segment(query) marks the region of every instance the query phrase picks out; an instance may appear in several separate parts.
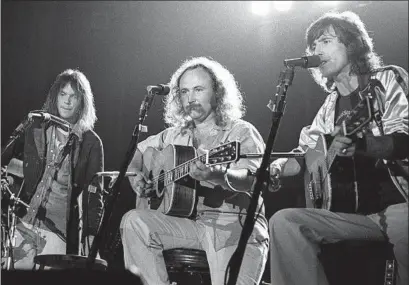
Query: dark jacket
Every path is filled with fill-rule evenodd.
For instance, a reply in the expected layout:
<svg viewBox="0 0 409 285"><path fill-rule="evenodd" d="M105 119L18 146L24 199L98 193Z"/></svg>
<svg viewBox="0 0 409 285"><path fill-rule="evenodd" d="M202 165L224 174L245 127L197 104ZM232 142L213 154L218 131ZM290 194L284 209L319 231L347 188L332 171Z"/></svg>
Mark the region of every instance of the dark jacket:
<svg viewBox="0 0 409 285"><path fill-rule="evenodd" d="M102 181L93 177L96 172L104 171L104 155L102 141L94 131L90 130L82 133L82 142L75 135L74 142L70 148L71 157L72 189L68 189L67 201L67 205L70 205L67 210L67 254L78 254L80 245L79 234L79 217L80 213L77 201L78 196L83 192L82 207L83 211L83 224L82 241L86 235L96 235L102 216L103 205L102 202ZM20 199L29 204L44 173L46 157L46 131L48 124L42 124L34 121L20 137L10 151L2 157L2 165L7 165L12 157L22 158L23 162L24 186L23 190L20 195ZM20 207L17 211L18 216L23 217L26 213L26 207ZM96 193L92 193L88 191L90 183L97 187ZM74 166L74 154L76 148L79 148L78 160Z"/></svg>

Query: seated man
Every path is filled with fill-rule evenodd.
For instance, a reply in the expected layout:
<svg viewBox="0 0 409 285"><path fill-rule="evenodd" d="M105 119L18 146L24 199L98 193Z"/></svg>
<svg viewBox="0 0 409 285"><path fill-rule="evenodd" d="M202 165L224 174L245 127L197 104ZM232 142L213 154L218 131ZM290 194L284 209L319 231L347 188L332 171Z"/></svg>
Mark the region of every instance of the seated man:
<svg viewBox="0 0 409 285"><path fill-rule="evenodd" d="M324 285L329 283L317 256L321 244L349 240L388 241L392 244L397 263L397 285L408 284L408 175L404 168L408 163L408 72L399 66L381 66L380 58L373 50L373 43L359 17L350 11L343 13L328 13L310 25L306 33L308 52L319 56L322 62L320 66L311 70L314 78L329 94L314 119L311 125L303 128L300 136L298 149L306 151L306 165L311 174L316 174L311 185L314 209L284 209L274 214L269 222L271 241L271 276L272 284ZM281 158L274 161L270 166L270 176L276 186L280 176L296 175L301 169L300 164L294 159L285 159ZM347 204L344 212L338 201L332 199L348 191L358 194L358 204L354 211ZM352 120L357 113L356 105L370 94L368 106L372 106L373 116L362 115L371 120ZM320 161L323 157L325 146L324 133L332 139L324 160ZM359 125L359 131L347 136L344 130L352 130ZM335 159L331 165L325 165L331 156ZM320 153L316 160L309 158ZM355 201L354 193L351 203Z"/></svg>
<svg viewBox="0 0 409 285"><path fill-rule="evenodd" d="M191 188L180 194L167 187L164 191L159 209L132 210L125 214L121 223L121 233L124 250L125 267L131 270L136 266L148 285L170 284L163 256L163 250L179 248L201 249L205 251L209 262L212 284L223 285L229 261L238 244L250 199L248 193L251 188L253 178L249 173L256 171L260 164L260 159L241 160L231 163L229 168L223 164L209 165L198 159L194 159L188 163L187 175L196 181L197 197ZM148 165L170 165L174 159L172 151L168 152L168 156L164 155L171 145L178 145L194 147L201 153L226 143L236 141L240 141L240 151L244 153L263 153L265 145L261 136L255 127L241 118L244 114L243 98L232 74L216 61L203 57L186 60L173 75L170 82L170 94L166 97L164 119L171 127L140 142L128 170L137 173L137 177L129 177L131 184L139 199L143 199L153 191L160 187L157 177L148 177L146 168L155 174L155 166L150 169ZM268 244L268 230L261 199L259 203L259 214L246 248L237 284L259 284L267 260ZM176 199L176 195L186 195L193 192L192 199L184 204L174 204L168 199ZM153 152L156 156L146 155L152 151L151 147L164 152ZM194 215L189 214L194 205ZM180 188L181 184L177 183L173 187ZM190 159L195 156L191 152ZM181 211L185 208L190 210Z"/></svg>

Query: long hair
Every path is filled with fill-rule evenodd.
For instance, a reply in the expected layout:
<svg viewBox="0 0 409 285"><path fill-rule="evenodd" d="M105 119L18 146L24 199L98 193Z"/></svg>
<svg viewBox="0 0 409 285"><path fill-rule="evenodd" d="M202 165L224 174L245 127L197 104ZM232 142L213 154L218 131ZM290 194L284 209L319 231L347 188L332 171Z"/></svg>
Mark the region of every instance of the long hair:
<svg viewBox="0 0 409 285"><path fill-rule="evenodd" d="M164 119L167 124L171 126L186 128L192 124L192 119L185 112L182 105L179 89L180 79L183 74L188 70L192 70L200 67L204 69L211 77L213 84L213 90L216 95L216 107L215 111L216 123L219 126L225 126L227 122L242 118L245 113L245 107L243 104L243 98L238 86L238 85L233 76L224 66L210 58L204 57L193 57L193 58L185 60L177 70L171 77L169 85L170 85L170 92L164 101L165 104Z"/></svg>
<svg viewBox="0 0 409 285"><path fill-rule="evenodd" d="M92 130L97 119L94 101L94 97L92 92L90 83L86 77L81 71L74 69L67 69L57 76L48 93L47 98L43 106L44 111L54 115L59 116L57 105L57 97L60 90L66 86L66 84L70 83L72 88L75 90L80 97L80 104L76 114L75 124L79 131L84 132L88 130Z"/></svg>
<svg viewBox="0 0 409 285"><path fill-rule="evenodd" d="M315 40L316 40L326 32L332 26L340 42L346 46L349 60L351 67L350 74L360 75L369 73L382 65L382 61L379 55L374 52L373 40L368 34L364 24L358 15L350 11L346 11L341 13L333 12L329 12L320 17L309 26L306 32L306 38L307 46L306 53L310 56L313 52L313 45ZM318 68L312 68L310 71L314 79L325 91L330 92L335 89L334 80L330 78L324 78Z"/></svg>

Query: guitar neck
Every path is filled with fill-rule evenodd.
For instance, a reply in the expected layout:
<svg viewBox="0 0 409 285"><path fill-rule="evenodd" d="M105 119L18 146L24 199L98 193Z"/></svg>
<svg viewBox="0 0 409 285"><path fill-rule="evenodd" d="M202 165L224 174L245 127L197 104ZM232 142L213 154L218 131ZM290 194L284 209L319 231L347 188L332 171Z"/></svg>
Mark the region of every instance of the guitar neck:
<svg viewBox="0 0 409 285"><path fill-rule="evenodd" d="M174 168L170 170L166 173L165 184L168 184L180 179L188 175L190 171L191 167L192 164L199 160L200 161L204 163L206 163L206 154L199 156L192 159L181 164Z"/></svg>
<svg viewBox="0 0 409 285"><path fill-rule="evenodd" d="M161 174L157 177L155 179L163 181L166 186L188 175L191 170L193 164L200 161L208 166L219 164L224 164L232 162L237 160L239 156L239 152L240 144L238 141L233 141L206 151L206 153L198 156L186 161L167 171Z"/></svg>

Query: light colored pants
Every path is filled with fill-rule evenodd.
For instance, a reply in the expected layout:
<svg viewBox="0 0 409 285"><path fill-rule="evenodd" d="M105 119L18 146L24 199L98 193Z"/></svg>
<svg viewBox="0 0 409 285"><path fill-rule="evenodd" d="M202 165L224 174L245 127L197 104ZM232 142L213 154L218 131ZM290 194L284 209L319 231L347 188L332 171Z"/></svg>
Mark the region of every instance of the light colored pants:
<svg viewBox="0 0 409 285"><path fill-rule="evenodd" d="M362 215L330 212L326 210L297 208L280 210L270 218L269 224L271 243L271 285L328 285L326 276L317 256L320 251L320 243L332 243L344 240L361 240L384 241L386 235L392 245L397 263L397 285L408 285L408 205L404 203L391 206L380 213L367 216Z"/></svg>
<svg viewBox="0 0 409 285"><path fill-rule="evenodd" d="M53 232L36 227L20 220L16 225L15 236L15 245L13 249L14 265L14 269L25 270L39 269L39 265L34 264L34 258L36 255L53 254L66 254L66 242Z"/></svg>
<svg viewBox="0 0 409 285"><path fill-rule="evenodd" d="M241 234L242 228L237 214L207 212L199 215L196 221L188 219L169 216L162 214L157 210L132 210L126 213L122 219L120 228L123 245L125 268L130 269L131 266L135 266L139 269L143 279L150 285L158 285L169 284L169 280L162 251L169 249L183 247L181 248L200 249L206 251L213 285L224 285L226 268L230 258L236 249ZM238 278L236 283L244 285L259 284L264 270L268 255L268 234L267 223L263 217L262 222L256 222L251 236L246 247ZM246 215L242 215L242 225Z"/></svg>

